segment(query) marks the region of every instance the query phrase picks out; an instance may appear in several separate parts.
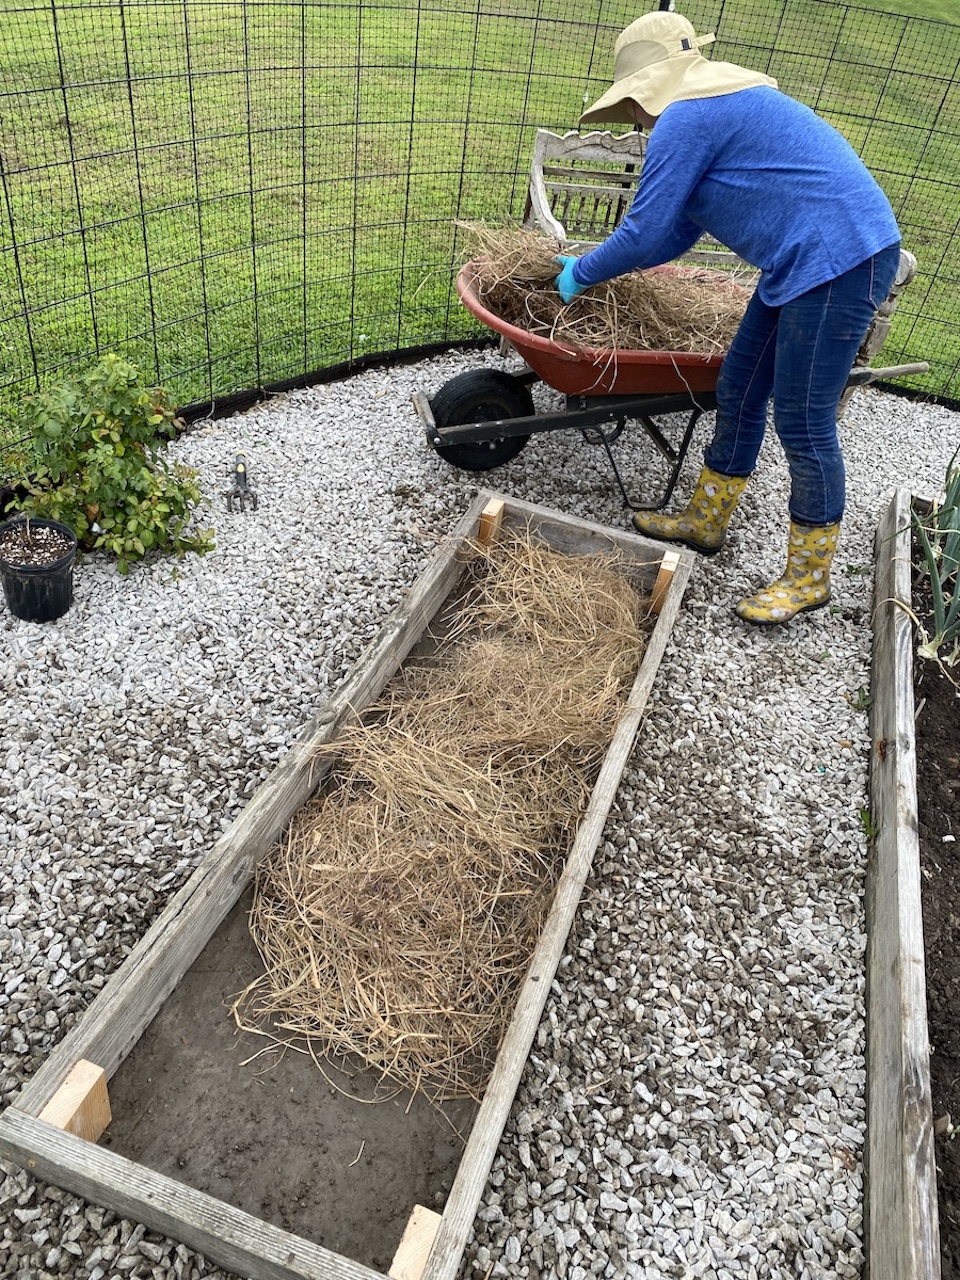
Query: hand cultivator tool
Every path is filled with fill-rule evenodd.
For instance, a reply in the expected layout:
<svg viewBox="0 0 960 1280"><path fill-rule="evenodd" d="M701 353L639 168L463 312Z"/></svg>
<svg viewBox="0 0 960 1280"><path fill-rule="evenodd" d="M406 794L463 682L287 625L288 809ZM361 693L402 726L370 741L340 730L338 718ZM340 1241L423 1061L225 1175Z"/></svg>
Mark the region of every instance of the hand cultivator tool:
<svg viewBox="0 0 960 1280"><path fill-rule="evenodd" d="M469 471L487 471L516 458L534 433L571 429L580 430L587 442L604 448L626 507L636 510L657 510L669 503L701 415L716 408L716 383L723 355L664 351L576 349L514 326L485 308L475 288L476 267L468 262L460 271L456 284L463 306L499 335L526 361L526 368L515 374L492 370L468 371L451 379L430 399L420 390L412 398L430 446L449 463ZM630 423L639 423L669 467L665 487L654 502L631 500L610 446ZM927 370L924 364L877 369L862 366L853 371L847 386L863 386L878 380ZM565 395L565 408L537 414L529 387L539 380ZM686 414L685 422L659 424L657 420Z"/></svg>
<svg viewBox="0 0 960 1280"><path fill-rule="evenodd" d="M255 511L258 506L258 498L255 492L249 488L246 457L242 451L237 453L233 472L234 482L233 488L227 494L228 511L232 512L237 508L242 512L246 511L248 507Z"/></svg>

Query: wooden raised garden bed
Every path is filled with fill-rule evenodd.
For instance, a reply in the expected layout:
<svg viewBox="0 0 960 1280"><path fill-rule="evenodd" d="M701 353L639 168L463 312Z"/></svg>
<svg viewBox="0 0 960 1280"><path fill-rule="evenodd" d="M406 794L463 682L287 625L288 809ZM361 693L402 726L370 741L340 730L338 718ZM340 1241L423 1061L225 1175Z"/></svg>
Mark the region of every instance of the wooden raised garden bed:
<svg viewBox="0 0 960 1280"><path fill-rule="evenodd" d="M941 1273L927 1019L917 803L913 665L914 632L911 618L902 606L911 604L911 496L907 490L898 490L883 517L877 534L871 724L871 823L875 832L867 879L868 1118L866 1156L866 1245L870 1280L938 1280Z"/></svg>
<svg viewBox="0 0 960 1280"><path fill-rule="evenodd" d="M164 1014L204 966L196 963L236 915L257 863L267 855L295 813L312 797L332 764L329 756L318 758L316 749L334 741L343 727L376 698L406 659L461 580L466 542L487 537L496 524L525 531L565 554L616 553L630 562L632 578L648 593L656 620L579 826L452 1182L440 1213L411 1201L406 1231L398 1231L389 1274L397 1280L448 1280L455 1275L583 888L681 601L693 558L634 535L607 529L486 491L478 496L328 707L313 718L237 820L214 846L75 1027L0 1118L0 1157L185 1244L224 1268L256 1280L370 1280L385 1273L316 1242L323 1224L311 1240L124 1155L98 1141L111 1117L107 1083ZM265 1102L258 1133L252 1134L251 1165L271 1142L270 1114ZM305 1118L335 1093L316 1071L316 1098L300 1096ZM144 1073L142 1107L149 1110L152 1084ZM350 1208L341 1199L326 1206L330 1218ZM372 1212L361 1191L356 1193L360 1214ZM189 1151L189 1124L182 1138Z"/></svg>

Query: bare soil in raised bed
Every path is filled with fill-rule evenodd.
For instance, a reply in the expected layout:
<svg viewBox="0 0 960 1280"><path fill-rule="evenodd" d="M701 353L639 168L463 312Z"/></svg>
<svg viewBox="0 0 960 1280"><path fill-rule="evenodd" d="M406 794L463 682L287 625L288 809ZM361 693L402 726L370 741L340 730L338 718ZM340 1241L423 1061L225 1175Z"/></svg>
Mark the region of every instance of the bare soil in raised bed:
<svg viewBox="0 0 960 1280"><path fill-rule="evenodd" d="M322 1060L326 1078L310 1056L292 1049L283 1054L271 1050L269 1040L237 1031L228 1006L240 990L263 970L246 922L252 893L248 888L109 1083L113 1121L101 1142L124 1156L349 1258L386 1273L415 1203L442 1212L477 1106L471 1101L448 1102L441 1109L407 1092L375 1104L370 1100L393 1091L377 1087L377 1076L357 1062Z"/></svg>
<svg viewBox="0 0 960 1280"><path fill-rule="evenodd" d="M917 778L926 978L933 1115L941 1130L935 1140L942 1265L942 1280L960 1280L960 693L934 662L917 658L915 664ZM952 673L960 682L960 666Z"/></svg>

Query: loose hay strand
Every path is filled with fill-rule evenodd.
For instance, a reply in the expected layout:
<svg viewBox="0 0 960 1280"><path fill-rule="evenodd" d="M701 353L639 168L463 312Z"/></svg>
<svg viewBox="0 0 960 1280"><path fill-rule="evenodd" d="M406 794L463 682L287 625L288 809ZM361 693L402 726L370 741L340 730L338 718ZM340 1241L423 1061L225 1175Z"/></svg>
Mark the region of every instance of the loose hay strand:
<svg viewBox="0 0 960 1280"><path fill-rule="evenodd" d="M560 271L554 257L564 249L558 241L526 228L491 228L482 223L459 222L458 226L468 234L468 254L476 267L475 288L486 308L508 323L566 346L594 350L648 350L711 355L726 351L746 310L747 293L731 278L714 270L683 267L674 272L632 272L592 287L564 306L553 281Z"/></svg>
<svg viewBox="0 0 960 1280"><path fill-rule="evenodd" d="M622 705L625 685L641 659L648 627L644 602L610 557L568 557L507 532L490 548L474 547L467 590L437 659L402 671L368 715L325 750L339 757L323 793L298 812L285 837L257 870L250 926L266 970L233 1004L238 1025L257 1027L270 1019L277 1037L306 1037L312 1054L355 1054L397 1086L422 1090L434 1099L481 1095L552 897L577 819Z"/></svg>

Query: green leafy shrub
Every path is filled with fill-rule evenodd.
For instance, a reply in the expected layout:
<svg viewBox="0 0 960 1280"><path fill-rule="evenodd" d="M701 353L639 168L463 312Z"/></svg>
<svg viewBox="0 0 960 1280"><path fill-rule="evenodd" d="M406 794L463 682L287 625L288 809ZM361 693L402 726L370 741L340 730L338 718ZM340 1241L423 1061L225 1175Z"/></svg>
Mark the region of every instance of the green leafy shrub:
<svg viewBox="0 0 960 1280"><path fill-rule="evenodd" d="M919 625L922 643L918 647L919 656L936 659L952 667L960 661L960 449L948 463L942 495L933 504L930 512L922 516L914 509L912 519L923 554L924 568L929 577L932 597L932 634Z"/></svg>
<svg viewBox="0 0 960 1280"><path fill-rule="evenodd" d="M180 463L169 464L161 456L168 440L176 436L177 416L165 389L145 387L137 369L117 355L108 355L87 375L25 401L24 412L33 447L30 477L23 483L29 495L18 505L31 514L59 520L73 528L83 550L103 550L116 556L120 572L151 551L201 554L213 548L213 530L191 527L193 512L202 497L194 471Z"/></svg>

